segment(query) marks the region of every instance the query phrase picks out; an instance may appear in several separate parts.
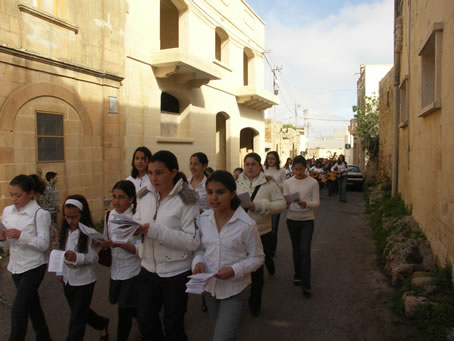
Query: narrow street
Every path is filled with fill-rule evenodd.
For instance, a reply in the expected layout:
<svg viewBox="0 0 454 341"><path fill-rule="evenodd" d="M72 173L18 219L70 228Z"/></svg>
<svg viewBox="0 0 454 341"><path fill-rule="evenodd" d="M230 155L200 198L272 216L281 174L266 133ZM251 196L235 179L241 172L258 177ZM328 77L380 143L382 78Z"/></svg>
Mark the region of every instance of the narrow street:
<svg viewBox="0 0 454 341"><path fill-rule="evenodd" d="M290 242L285 222L285 216L281 216L278 250L275 260L277 269L275 277L270 277L266 272L264 298L261 317L257 318L252 317L245 308L240 333L240 340L282 341L299 340L419 340L419 333L412 328L394 323L389 308L391 290L385 276L377 269L374 243L369 225L369 218L364 213L362 192L347 192L347 204L340 203L337 198L331 197L323 189L321 197L321 206L316 212L316 222L312 246L312 277L313 297L309 299L303 297L299 288L295 287L292 282L292 263ZM52 274L47 274L40 291L43 305L54 340L65 340L69 311L63 296L62 288ZM210 339L211 331L207 314L202 312L200 308L201 300L200 296L191 296L186 321L189 340L205 341ZM108 285L108 269L100 268L99 277L92 306L95 311L111 319L110 332L114 341L116 321L116 310L107 303ZM9 274L5 269L0 269L0 340L6 340L9 332L9 306L15 291ZM98 340L97 332L87 326L86 340ZM135 324L130 340L135 340L138 334ZM34 340L34 334L30 328L27 340Z"/></svg>

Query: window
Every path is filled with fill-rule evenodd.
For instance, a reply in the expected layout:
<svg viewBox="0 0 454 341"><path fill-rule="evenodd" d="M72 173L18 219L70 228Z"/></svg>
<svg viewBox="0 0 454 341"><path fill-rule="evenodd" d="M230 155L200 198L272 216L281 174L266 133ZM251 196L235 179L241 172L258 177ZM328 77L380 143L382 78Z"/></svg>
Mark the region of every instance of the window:
<svg viewBox="0 0 454 341"><path fill-rule="evenodd" d="M244 86L253 85L251 81L253 77L251 77L252 73L252 60L254 55L253 54L252 50L248 48L244 48L243 55L243 84Z"/></svg>
<svg viewBox="0 0 454 341"><path fill-rule="evenodd" d="M438 110L441 106L441 93L441 61L443 23L435 23L431 33L425 41L418 54L421 58L421 110L418 116L422 117L427 115L434 111Z"/></svg>
<svg viewBox="0 0 454 341"><path fill-rule="evenodd" d="M399 92L400 98L400 126L402 127L407 125L408 123L408 94L407 87L408 79L406 75L400 84L399 88L400 94Z"/></svg>
<svg viewBox="0 0 454 341"><path fill-rule="evenodd" d="M42 162L57 161L64 161L64 138L63 119L63 115L42 113L37 113L37 143L38 161Z"/></svg>
<svg viewBox="0 0 454 341"><path fill-rule="evenodd" d="M66 0L33 0L33 6L34 6L58 17L65 17L66 15Z"/></svg>
<svg viewBox="0 0 454 341"><path fill-rule="evenodd" d="M178 114L180 113L180 106L179 102L177 98L165 92L164 91L161 95L161 112L175 113Z"/></svg>
<svg viewBox="0 0 454 341"><path fill-rule="evenodd" d="M225 31L225 30L219 27L217 27L215 33L215 59L225 64L229 63L228 62L228 35Z"/></svg>
<svg viewBox="0 0 454 341"><path fill-rule="evenodd" d="M179 12L176 6L169 0L160 0L160 48L161 50L179 47Z"/></svg>

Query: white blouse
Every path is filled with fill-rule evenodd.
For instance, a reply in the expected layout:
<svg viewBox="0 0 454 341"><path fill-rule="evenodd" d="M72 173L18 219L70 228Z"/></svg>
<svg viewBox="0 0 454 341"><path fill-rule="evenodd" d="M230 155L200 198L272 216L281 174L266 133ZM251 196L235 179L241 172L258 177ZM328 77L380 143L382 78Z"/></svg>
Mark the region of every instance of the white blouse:
<svg viewBox="0 0 454 341"><path fill-rule="evenodd" d="M206 193L206 184L207 178L208 177L204 176L202 181L198 184L198 186L194 188L192 185L192 178L191 176L188 180L189 189L190 188L196 191L199 197L199 205L200 209L205 210L209 209L208 200L207 202Z"/></svg>
<svg viewBox="0 0 454 341"><path fill-rule="evenodd" d="M93 265L97 262L99 248L92 248L92 239L88 237L88 249L87 253L80 253L76 251L81 230L77 229L74 231L69 230L65 248L65 250L73 250L76 254L76 261L72 262L65 260L64 263L63 273L57 273L57 275L62 275L64 283L73 286L80 286L92 283L96 281L96 273Z"/></svg>
<svg viewBox="0 0 454 341"><path fill-rule="evenodd" d="M148 174L145 174L144 176L140 178L139 176L136 178L131 177L133 176L129 176L125 179L134 183L136 189L136 193L138 193L140 190L148 185L152 186L151 185L151 184Z"/></svg>
<svg viewBox="0 0 454 341"><path fill-rule="evenodd" d="M2 223L7 228L15 228L21 231L21 236L17 239L7 239L0 244L9 244L10 250L10 257L7 269L13 274L20 274L40 266L48 262L48 258L47 251L49 247L51 218L49 212L40 208L36 201L32 200L25 207L18 209L13 205L5 207L2 216ZM35 211L36 213L36 228L35 225Z"/></svg>
<svg viewBox="0 0 454 341"><path fill-rule="evenodd" d="M229 221L223 227L219 233L212 209L203 212L200 218L200 223L201 245L197 252L192 264L193 270L197 263L203 263L205 268L205 273L217 273L222 267L232 267L234 272L234 276L228 279L224 280L213 277L207 283L205 290L218 299L224 299L237 294L244 290L251 282L251 273L259 268L264 262L264 254L262 245L258 231L254 222L241 207L238 207Z"/></svg>
<svg viewBox="0 0 454 341"><path fill-rule="evenodd" d="M112 254L111 277L114 280L127 280L139 274L141 266L141 261L138 255L140 244L140 236L131 236L127 243L134 245L137 253L133 254L119 247L112 248ZM113 231L117 230L119 225L112 223L112 220L115 220L115 215L118 214L115 209L110 212L108 225L105 220L104 234L110 241ZM122 214L132 218L133 214L131 207Z"/></svg>

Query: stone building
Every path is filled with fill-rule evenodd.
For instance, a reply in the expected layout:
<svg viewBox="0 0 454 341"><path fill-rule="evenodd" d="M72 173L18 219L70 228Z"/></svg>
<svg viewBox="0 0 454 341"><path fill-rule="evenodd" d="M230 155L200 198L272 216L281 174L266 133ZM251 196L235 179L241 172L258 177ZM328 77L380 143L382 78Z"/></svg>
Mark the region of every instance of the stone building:
<svg viewBox="0 0 454 341"><path fill-rule="evenodd" d="M9 204L8 183L16 174L53 171L58 172L60 199L69 194L79 193L86 196L97 220L102 216L113 184L130 173L132 154L136 147L145 145L153 152L163 149L171 150L177 155L182 170L188 172L189 157L193 152L202 151L207 153L212 168L231 170L240 165L241 155L251 150L264 154L264 110L277 103L277 98L264 90L264 23L244 1L216 0L197 2L186 0L102 0L92 1L72 0L11 0L0 2L0 72L2 79L0 94L0 209Z"/></svg>
<svg viewBox="0 0 454 341"><path fill-rule="evenodd" d="M378 181L381 182L390 181L392 177L392 156L393 134L393 95L394 73L394 68L392 68L380 82L379 85L379 93L381 94L379 97L379 140Z"/></svg>
<svg viewBox="0 0 454 341"><path fill-rule="evenodd" d="M304 130L300 129L296 130L290 127L285 127L282 123L269 119L265 120L265 152L272 151L278 152L281 162L281 167L283 167L288 157L293 159L296 156L301 154L301 136L304 135Z"/></svg>
<svg viewBox="0 0 454 341"><path fill-rule="evenodd" d="M306 158L314 158L316 159L321 158L325 158L329 159L336 158L341 154L345 157L347 164L354 164L350 157L350 153L345 148L346 144L350 144L351 137L348 131L344 130L334 130L333 135L331 136L325 136L316 138L308 142Z"/></svg>
<svg viewBox="0 0 454 341"><path fill-rule="evenodd" d="M388 73L392 66L387 64L372 64L370 65L360 65L360 75L357 84L357 105L361 111L365 111L366 104L365 97L379 97L379 81ZM352 153L353 158L352 163L360 166L361 169L365 170L367 162L367 156L360 139L358 136L356 126L356 121L354 118L350 123L349 131L354 136L354 143Z"/></svg>
<svg viewBox="0 0 454 341"><path fill-rule="evenodd" d="M454 175L454 140L452 134L454 130L454 98L452 94L454 75L454 67L451 61L454 50L453 38L454 32L454 2L450 0L442 0L435 2L427 0L414 1L406 0L395 0L395 36L394 95L393 115L395 119L393 125L395 142L393 149L393 194L399 192L406 203L412 207L412 215L419 224L430 243L438 262L454 264L454 182L450 180Z"/></svg>

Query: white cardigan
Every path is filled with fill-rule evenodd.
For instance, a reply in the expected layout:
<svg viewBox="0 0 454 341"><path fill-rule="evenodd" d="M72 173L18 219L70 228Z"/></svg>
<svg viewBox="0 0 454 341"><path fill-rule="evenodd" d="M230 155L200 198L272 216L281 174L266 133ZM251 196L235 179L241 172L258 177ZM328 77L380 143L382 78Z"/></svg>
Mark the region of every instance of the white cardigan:
<svg viewBox="0 0 454 341"><path fill-rule="evenodd" d="M162 277L170 277L175 276L191 269L193 253L199 247L200 239L198 227L199 209L198 198L195 192L187 187L181 178L174 186L170 193L162 200L152 187L148 187L149 192L143 196L138 205L135 219L144 224L149 223L150 227L139 251L139 255L142 259L141 264L147 271L155 273Z"/></svg>

